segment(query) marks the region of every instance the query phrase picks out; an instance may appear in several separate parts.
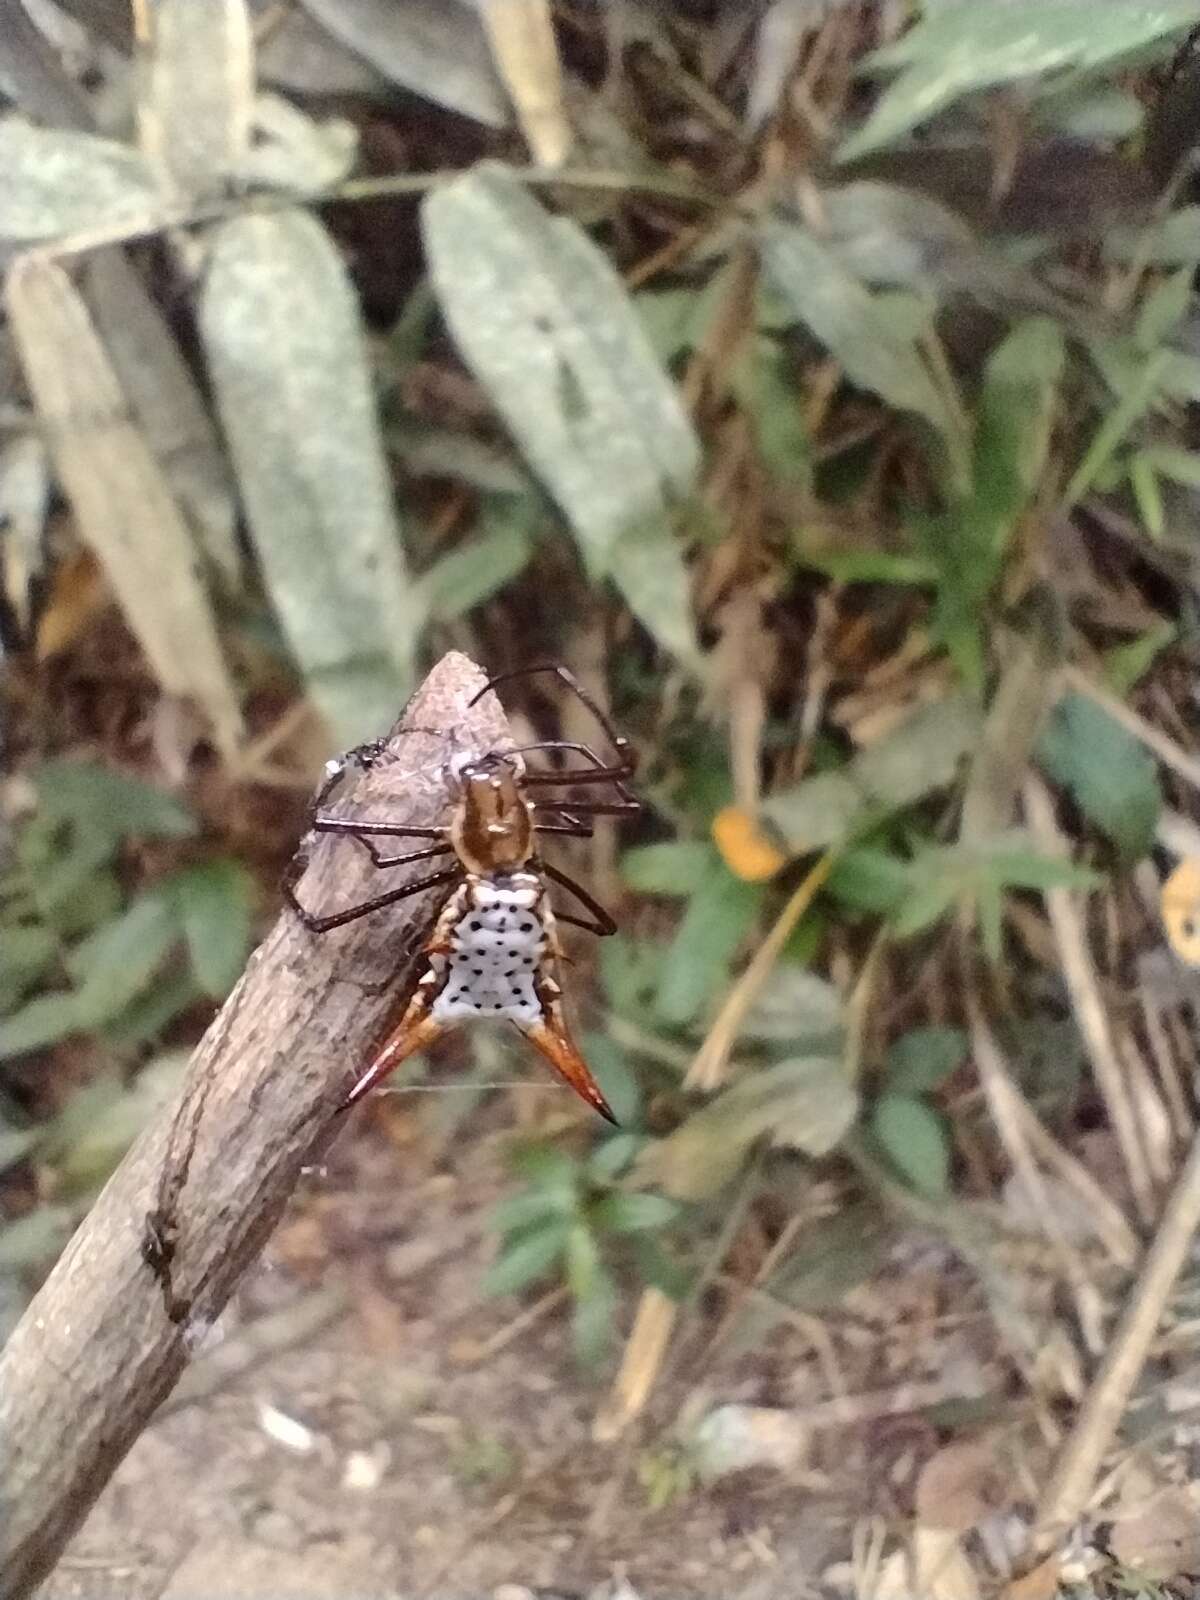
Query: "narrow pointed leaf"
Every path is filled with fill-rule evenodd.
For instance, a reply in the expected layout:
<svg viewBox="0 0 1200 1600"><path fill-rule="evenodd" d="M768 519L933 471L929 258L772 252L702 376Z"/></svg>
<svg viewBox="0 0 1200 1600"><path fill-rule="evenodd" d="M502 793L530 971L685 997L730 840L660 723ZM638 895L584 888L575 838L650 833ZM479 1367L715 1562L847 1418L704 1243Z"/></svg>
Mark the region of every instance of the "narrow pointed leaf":
<svg viewBox="0 0 1200 1600"><path fill-rule="evenodd" d="M254 55L249 13L244 0L158 0L150 12L152 27L139 114L140 143L168 187L192 199L217 194L238 172L249 143L254 97Z"/></svg>
<svg viewBox="0 0 1200 1600"><path fill-rule="evenodd" d="M27 243L99 228L110 229L126 222L143 222L162 213L164 201L150 168L138 153L122 143L79 132L37 127L18 116L0 117L0 240Z"/></svg>
<svg viewBox="0 0 1200 1600"><path fill-rule="evenodd" d="M876 53L869 63L876 68L898 67L902 69L862 128L840 145L838 160L852 160L893 142L964 95L999 84L1032 80L1043 74L1095 69L1167 38L1197 23L1194 0L1107 0L1101 8L1066 0L1012 0L1004 5L960 5L927 17L891 46Z"/></svg>
<svg viewBox="0 0 1200 1600"><path fill-rule="evenodd" d="M200 327L219 407L264 578L298 664L339 742L353 743L389 725L410 689L423 606L406 569L389 478L379 436L370 371L356 300L337 250L319 222L299 210L235 219L216 229L200 306Z"/></svg>
<svg viewBox="0 0 1200 1600"><path fill-rule="evenodd" d="M608 260L573 222L552 218L512 175L496 165L477 169L431 194L423 204L422 222L432 281L460 352L488 391L532 468L561 507L593 576L612 570L636 610L639 589L652 574L638 558L646 543L645 529L690 491L700 458L697 440L674 385L661 367L631 301ZM654 542L654 563L675 559L675 570L650 608L662 611L668 630L680 631L682 564L670 538ZM632 528L641 530L614 560L621 536ZM692 646L690 636L671 643Z"/></svg>
<svg viewBox="0 0 1200 1600"><path fill-rule="evenodd" d="M221 652L209 599L198 575L192 537L159 464L139 429L127 418L127 399L85 304L67 274L52 261L26 257L14 266L7 283L7 306L26 377L50 439L55 468L75 511L80 534L100 559L128 621L164 690L193 698L209 716L218 742L228 751L237 744L242 727L236 692Z"/></svg>
<svg viewBox="0 0 1200 1600"><path fill-rule="evenodd" d="M388 79L427 99L492 127L502 127L512 119L509 106L491 60L486 39L475 7L466 0L405 0L402 6L394 0L303 0L304 9L335 37L355 51Z"/></svg>
<svg viewBox="0 0 1200 1600"><path fill-rule="evenodd" d="M236 862L218 860L180 872L168 882L186 942L192 969L198 983L212 998L223 999L231 990L244 965L249 951L254 882L249 873Z"/></svg>
<svg viewBox="0 0 1200 1600"><path fill-rule="evenodd" d="M859 387L877 394L894 408L920 415L935 429L945 446L953 480L965 484L967 476L967 441L961 419L934 380L916 341L915 331L893 313L888 304L851 274L833 249L801 225L772 216L761 225L760 246L768 278L796 316L843 367L849 380Z"/></svg>
<svg viewBox="0 0 1200 1600"><path fill-rule="evenodd" d="M83 269L82 288L120 382L139 425L189 519L206 556L229 581L237 583L242 565L236 530L237 516L231 472L214 422L173 331L121 249L111 248L91 252Z"/></svg>

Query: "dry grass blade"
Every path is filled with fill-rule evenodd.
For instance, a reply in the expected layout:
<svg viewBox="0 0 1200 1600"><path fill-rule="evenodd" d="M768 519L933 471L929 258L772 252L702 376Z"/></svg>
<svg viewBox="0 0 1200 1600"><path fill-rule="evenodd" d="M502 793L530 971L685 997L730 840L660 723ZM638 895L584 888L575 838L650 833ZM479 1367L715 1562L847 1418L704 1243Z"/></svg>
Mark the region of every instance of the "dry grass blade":
<svg viewBox="0 0 1200 1600"><path fill-rule="evenodd" d="M642 1410L662 1367L679 1308L678 1303L656 1288L650 1286L642 1294L632 1331L626 1344L620 1368L609 1395L598 1412L593 1425L593 1437L597 1442L608 1443L619 1437Z"/></svg>
<svg viewBox="0 0 1200 1600"><path fill-rule="evenodd" d="M745 1018L759 995L787 940L825 882L832 867L832 857L826 856L817 863L787 902L776 922L729 993L700 1048L688 1069L684 1082L688 1088L712 1091L724 1081L730 1056Z"/></svg>
<svg viewBox="0 0 1200 1600"><path fill-rule="evenodd" d="M250 19L243 0L157 0L151 15L149 54L138 112L140 141L143 151L170 188L197 199L219 194L238 172L250 142L255 76Z"/></svg>
<svg viewBox="0 0 1200 1600"><path fill-rule="evenodd" d="M1074 1522L1085 1508L1097 1471L1114 1437L1179 1274L1185 1267L1200 1220L1200 1137L1196 1137L1174 1187L1160 1225L1137 1280L1126 1299L1125 1309L1102 1365L1080 1411L1076 1424L1061 1452L1041 1504L1039 1521L1044 1530L1059 1529Z"/></svg>
<svg viewBox="0 0 1200 1600"><path fill-rule="evenodd" d="M999 1137L1054 1250L1073 1295L1081 1328L1093 1355L1102 1348L1101 1302L1077 1249L1070 1243L1034 1158L1026 1124L1018 1109L1019 1097L998 1044L986 1021L973 978L967 975L966 998L974 1058Z"/></svg>
<svg viewBox="0 0 1200 1600"><path fill-rule="evenodd" d="M1127 1178L1140 1216L1148 1222L1156 1210L1153 1184L1122 1065L1101 995L1097 974L1087 942L1085 924L1072 891L1059 887L1045 890L1045 902L1059 952L1063 974L1077 1022L1121 1153ZM1032 833L1046 854L1061 858L1066 848L1056 826L1051 799L1044 785L1031 774L1023 789L1026 813Z"/></svg>
<svg viewBox="0 0 1200 1600"><path fill-rule="evenodd" d="M236 692L221 651L211 606L197 572L191 536L176 501L144 437L129 419L125 396L84 303L65 272L52 262L27 257L15 265L8 279L6 301L26 377L49 436L56 469L76 513L80 534L101 560L128 621L164 690L194 699L210 719L217 743L229 754L237 747L242 727Z"/></svg>
<svg viewBox="0 0 1200 1600"><path fill-rule="evenodd" d="M535 161L549 168L562 164L571 148L572 134L564 105L562 77L548 0L491 0L480 9L481 20L488 37L494 62L512 98L520 126Z"/></svg>
<svg viewBox="0 0 1200 1600"><path fill-rule="evenodd" d="M86 259L82 286L100 334L138 424L162 466L194 529L206 556L230 583L238 582L241 564L236 532L236 509L230 471L214 424L168 322L146 292L124 253L114 249L96 251Z"/></svg>

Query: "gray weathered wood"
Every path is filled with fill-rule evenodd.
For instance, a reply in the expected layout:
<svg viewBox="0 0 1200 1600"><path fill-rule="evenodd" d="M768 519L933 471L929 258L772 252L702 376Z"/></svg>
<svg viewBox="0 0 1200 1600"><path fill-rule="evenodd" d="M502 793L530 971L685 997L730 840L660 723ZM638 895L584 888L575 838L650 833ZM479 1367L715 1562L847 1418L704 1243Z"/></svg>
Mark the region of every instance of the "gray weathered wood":
<svg viewBox="0 0 1200 1600"><path fill-rule="evenodd" d="M28 1594L50 1570L63 1546L184 1367L275 1225L305 1164L315 1161L343 1124L335 1109L404 995L437 900L432 891L316 938L288 910L281 915L195 1052L179 1104L148 1128L113 1175L0 1355L0 1597ZM491 694L469 711L467 703L486 681L476 664L454 652L443 658L411 701L390 741L387 757L336 803L339 813L420 824L444 822L449 801L443 764L454 747L491 748L510 740L503 712ZM312 841L311 862L298 888L304 905L325 910L349 906L402 881L436 871L439 861L381 874L352 839L322 835ZM173 1292L191 1310L180 1324L168 1317L163 1288L141 1256L146 1216L161 1199L164 1158L179 1178ZM394 970L396 982L372 993L369 986Z"/></svg>

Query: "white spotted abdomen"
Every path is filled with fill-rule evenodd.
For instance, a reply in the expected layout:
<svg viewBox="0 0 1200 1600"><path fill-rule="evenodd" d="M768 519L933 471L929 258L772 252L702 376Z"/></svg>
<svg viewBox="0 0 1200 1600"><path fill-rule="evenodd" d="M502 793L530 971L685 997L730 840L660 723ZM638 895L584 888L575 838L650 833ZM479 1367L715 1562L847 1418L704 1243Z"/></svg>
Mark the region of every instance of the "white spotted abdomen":
<svg viewBox="0 0 1200 1600"><path fill-rule="evenodd" d="M502 879L470 879L460 892L462 906L455 905L455 919L446 931L451 953L433 957L440 989L431 1007L431 1017L442 1024L484 1018L510 1021L526 1029L544 1016L535 984L547 950L548 936L541 909L542 885L532 873L513 873Z"/></svg>

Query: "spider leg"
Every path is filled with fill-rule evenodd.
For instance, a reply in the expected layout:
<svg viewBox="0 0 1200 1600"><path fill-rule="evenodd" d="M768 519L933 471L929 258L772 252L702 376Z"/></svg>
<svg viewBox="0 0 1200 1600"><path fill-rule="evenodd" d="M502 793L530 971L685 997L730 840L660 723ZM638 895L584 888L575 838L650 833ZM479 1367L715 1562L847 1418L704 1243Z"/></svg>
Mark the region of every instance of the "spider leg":
<svg viewBox="0 0 1200 1600"><path fill-rule="evenodd" d="M491 678L469 704L474 705L480 697L498 684L544 673L552 674L573 693L595 718L620 758L622 771L625 776L632 776L636 767L636 753L628 740L617 732L611 720L568 668L560 663L536 663L527 667L514 669Z"/></svg>
<svg viewBox="0 0 1200 1600"><path fill-rule="evenodd" d="M541 740L529 745L513 749L512 754L525 754L543 751L569 752L592 763L585 768L550 770L526 773L524 781L564 783L571 782L588 783L609 781L620 787L634 775L635 768L631 757L618 763L606 763L588 746L577 741L557 740Z"/></svg>
<svg viewBox="0 0 1200 1600"><path fill-rule="evenodd" d="M453 882L461 876L462 868L457 864L434 874L405 884L343 911L323 916L316 915L305 908L296 896L294 886L295 879L284 881L283 890L285 897L305 927L314 934L322 934L358 920L374 911L382 909L433 887Z"/></svg>
<svg viewBox="0 0 1200 1600"><path fill-rule="evenodd" d="M310 830L321 833L344 834L359 838L367 834L384 837L394 837L440 839L445 838L445 829L441 827L398 824L383 822L376 823L368 819L340 818L319 812L310 821Z"/></svg>
<svg viewBox="0 0 1200 1600"><path fill-rule="evenodd" d="M589 815L611 815L616 816L633 815L641 811L640 803L635 800L594 801L586 800L576 800L570 797L559 800L548 800L535 802L535 812L544 811L578 817Z"/></svg>
<svg viewBox="0 0 1200 1600"><path fill-rule="evenodd" d="M545 876L565 889L592 914L594 922L590 923L583 921L577 917L559 913L560 918L592 932L601 937L607 937L617 932L617 924L603 906L570 877L551 864L541 862L541 869Z"/></svg>
<svg viewBox="0 0 1200 1600"><path fill-rule="evenodd" d="M369 837L359 834L350 836L367 852L375 868L384 869L435 858L453 851L452 843L446 841L417 850L390 856L381 854L378 848Z"/></svg>

